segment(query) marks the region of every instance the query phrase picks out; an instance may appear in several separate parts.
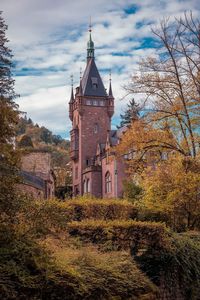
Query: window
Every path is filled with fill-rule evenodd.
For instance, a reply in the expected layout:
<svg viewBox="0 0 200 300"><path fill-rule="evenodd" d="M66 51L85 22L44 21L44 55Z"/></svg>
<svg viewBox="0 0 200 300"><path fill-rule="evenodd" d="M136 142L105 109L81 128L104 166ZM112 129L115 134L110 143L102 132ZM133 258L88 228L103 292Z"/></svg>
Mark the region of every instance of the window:
<svg viewBox="0 0 200 300"><path fill-rule="evenodd" d="M95 134L98 133L99 129L99 127L98 123L95 123L94 126L94 132Z"/></svg>
<svg viewBox="0 0 200 300"><path fill-rule="evenodd" d="M87 158L86 161L86 166L89 166L90 162L90 159Z"/></svg>
<svg viewBox="0 0 200 300"><path fill-rule="evenodd" d="M98 86L98 79L95 77L91 77L92 85L92 89L96 90Z"/></svg>
<svg viewBox="0 0 200 300"><path fill-rule="evenodd" d="M111 176L109 172L107 172L105 176L105 191L106 193L110 193L111 191Z"/></svg>
<svg viewBox="0 0 200 300"><path fill-rule="evenodd" d="M87 100L86 103L86 105L92 105L92 101L91 100Z"/></svg>
<svg viewBox="0 0 200 300"><path fill-rule="evenodd" d="M104 106L104 101L99 101L99 105L102 106Z"/></svg>
<svg viewBox="0 0 200 300"><path fill-rule="evenodd" d="M86 189L87 193L90 193L90 180L88 178L86 184Z"/></svg>
<svg viewBox="0 0 200 300"><path fill-rule="evenodd" d="M86 183L87 185L86 180L84 180L83 183L83 191L85 194L87 189L86 188Z"/></svg>
<svg viewBox="0 0 200 300"><path fill-rule="evenodd" d="M97 100L93 100L93 104L94 106L98 106L98 101Z"/></svg>
<svg viewBox="0 0 200 300"><path fill-rule="evenodd" d="M83 182L83 189L84 193L90 193L90 180L89 179L85 179Z"/></svg>

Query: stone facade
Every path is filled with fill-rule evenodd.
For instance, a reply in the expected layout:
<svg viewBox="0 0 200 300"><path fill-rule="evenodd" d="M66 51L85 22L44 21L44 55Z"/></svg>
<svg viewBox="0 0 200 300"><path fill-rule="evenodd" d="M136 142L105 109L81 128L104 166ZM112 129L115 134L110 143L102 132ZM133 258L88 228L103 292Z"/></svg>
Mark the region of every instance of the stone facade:
<svg viewBox="0 0 200 300"><path fill-rule="evenodd" d="M122 197L122 180L124 177L124 164L115 158L113 147L119 142L119 132L115 130L111 130L111 118L114 112L114 98L112 92L111 81L108 94L105 89L101 78L95 63L94 54L94 46L90 33L90 38L88 43L87 56L87 63L85 71L79 85L76 89L75 96L72 86L71 98L69 104L69 116L72 122L71 139L71 156L72 170L73 192L73 196L82 195L85 193L90 193L97 197Z"/></svg>
<svg viewBox="0 0 200 300"><path fill-rule="evenodd" d="M21 172L22 182L19 186L19 189L23 192L31 195L35 198L39 199L44 198L48 199L53 197L55 194L55 176L51 167L51 156L49 152L39 151L35 151L22 155L21 162Z"/></svg>

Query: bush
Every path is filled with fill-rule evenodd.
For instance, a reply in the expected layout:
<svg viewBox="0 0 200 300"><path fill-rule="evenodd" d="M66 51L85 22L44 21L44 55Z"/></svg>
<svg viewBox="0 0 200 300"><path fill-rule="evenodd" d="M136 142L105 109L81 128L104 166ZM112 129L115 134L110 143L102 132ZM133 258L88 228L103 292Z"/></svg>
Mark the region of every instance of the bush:
<svg viewBox="0 0 200 300"><path fill-rule="evenodd" d="M158 254L153 247L149 248L147 252L137 257L133 256L142 271L143 270L154 283L160 287L161 293L161 299L165 298L170 299L186 299L194 300L199 299L200 291L200 243L199 232L197 236L192 234L191 239L189 234L185 235L177 234L173 234L170 239L170 244L165 244Z"/></svg>
<svg viewBox="0 0 200 300"><path fill-rule="evenodd" d="M127 201L115 200L96 200L92 199L86 200L78 199L67 202L63 202L56 200L40 201L42 200L36 201L32 200L24 209L24 213L25 219L28 212L29 218L25 221L21 215L21 223L23 223L24 230L31 231L35 234L41 235L50 233L51 232L58 232L61 230L66 230L69 222L76 221L81 221L85 219L90 219L95 218L101 220L128 219L136 217L137 211L133 205Z"/></svg>
<svg viewBox="0 0 200 300"><path fill-rule="evenodd" d="M112 257L87 248L79 251L73 250L73 254L69 260L69 253L70 249L63 248L59 245L59 256L56 260L56 253L49 251L39 244L20 235L13 235L7 234L7 239L2 229L4 246L1 247L0 266L0 283L1 299L8 300L14 299L23 300L27 299L38 300L43 300L47 299L58 300L100 299L104 300L109 299L139 299L144 296L149 297L146 299L152 299L156 293L156 288L151 282L135 265L127 254L113 253ZM65 261L63 266L62 258Z"/></svg>
<svg viewBox="0 0 200 300"><path fill-rule="evenodd" d="M68 230L70 235L80 237L80 239L86 242L91 242L97 244L101 244L106 247L110 246L112 249L119 250L133 248L135 253L141 248L152 247L158 251L162 248L164 244L168 242L168 238L169 234L167 230L163 224L147 222L129 221L108 221L108 222L100 220L87 220L80 222L73 222L68 225Z"/></svg>

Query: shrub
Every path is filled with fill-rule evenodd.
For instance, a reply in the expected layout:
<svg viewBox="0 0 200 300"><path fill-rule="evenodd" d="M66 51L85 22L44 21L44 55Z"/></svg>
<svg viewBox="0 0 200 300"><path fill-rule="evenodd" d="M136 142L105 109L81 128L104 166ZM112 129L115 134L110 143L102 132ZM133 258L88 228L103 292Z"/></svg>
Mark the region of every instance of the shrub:
<svg viewBox="0 0 200 300"><path fill-rule="evenodd" d="M151 280L161 288L161 298L167 295L167 299L189 299L194 300L199 299L200 291L200 243L199 234L194 236L193 234L190 239L190 235L173 234L170 239L170 244L165 244L159 253L152 247L145 253L137 257L134 257L140 268L148 275Z"/></svg>
<svg viewBox="0 0 200 300"><path fill-rule="evenodd" d="M89 219L94 218L102 220L127 219L133 218L136 216L137 212L135 208L132 204L127 201L113 200L96 200L92 199L86 200L81 199L78 199L67 202L63 202L56 200L40 201L42 200L36 201L33 200L26 204L24 208L24 211L20 218L23 225L23 231L31 231L35 234L42 235L47 234L51 232L58 232L62 230L66 230L69 222L74 221L81 221L85 219ZM26 215L26 214L28 214L28 219ZM23 215L25 218L24 220Z"/></svg>
<svg viewBox="0 0 200 300"><path fill-rule="evenodd" d="M58 250L66 252L61 256L68 263L61 264L59 251L59 259L57 259L55 253L49 251L34 241L23 237L19 235L8 234L6 239L2 229L4 246L1 247L0 266L0 283L1 299L7 300L16 299L22 300L27 299L33 300L58 299L68 300L91 299L111 299L139 299L144 296L149 297L146 299L153 299L156 292L156 288L151 282L136 266L132 261L132 259L125 254L117 254L113 253L112 257L98 252L91 251L91 249L83 249L78 252L74 251L73 256L69 259L69 249L62 249L61 245Z"/></svg>
<svg viewBox="0 0 200 300"><path fill-rule="evenodd" d="M111 249L121 250L122 249L129 249L131 246L135 253L140 249L146 247L153 247L159 251L159 250L164 244L168 242L168 232L164 225L160 223L131 221L108 221L108 222L100 220L87 220L80 222L73 222L68 225L68 230L70 235L80 237L83 241L87 242L91 242L97 244L101 244L106 247L110 245Z"/></svg>

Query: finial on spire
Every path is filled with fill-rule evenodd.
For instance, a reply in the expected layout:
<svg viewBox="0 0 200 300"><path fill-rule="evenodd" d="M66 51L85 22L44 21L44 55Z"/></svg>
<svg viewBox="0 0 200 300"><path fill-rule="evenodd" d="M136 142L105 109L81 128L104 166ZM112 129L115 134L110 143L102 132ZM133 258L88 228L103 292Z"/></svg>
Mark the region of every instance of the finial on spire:
<svg viewBox="0 0 200 300"><path fill-rule="evenodd" d="M80 67L80 82L82 79L82 67Z"/></svg>
<svg viewBox="0 0 200 300"><path fill-rule="evenodd" d="M71 81L71 87L73 87L73 74L70 75Z"/></svg>
<svg viewBox="0 0 200 300"><path fill-rule="evenodd" d="M109 80L111 83L112 77L112 75L111 70L110 68L109 75Z"/></svg>
<svg viewBox="0 0 200 300"><path fill-rule="evenodd" d="M92 30L92 26L91 15L90 17L89 26L89 30L88 30L91 34Z"/></svg>
<svg viewBox="0 0 200 300"><path fill-rule="evenodd" d="M72 73L70 77L71 79L71 94L70 103L73 103L74 102L74 98L73 87L73 75Z"/></svg>
<svg viewBox="0 0 200 300"><path fill-rule="evenodd" d="M111 98L115 98L113 96L112 89L111 80L112 82L111 73L111 68L109 74L109 79L110 83L109 84L109 97Z"/></svg>
<svg viewBox="0 0 200 300"><path fill-rule="evenodd" d="M94 43L93 43L91 35L92 29L91 17L90 15L89 30L88 28L89 34L89 40L87 44L87 59L89 60L90 58L94 58Z"/></svg>

